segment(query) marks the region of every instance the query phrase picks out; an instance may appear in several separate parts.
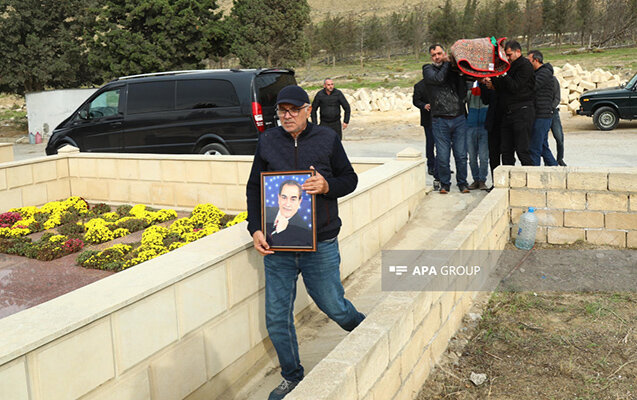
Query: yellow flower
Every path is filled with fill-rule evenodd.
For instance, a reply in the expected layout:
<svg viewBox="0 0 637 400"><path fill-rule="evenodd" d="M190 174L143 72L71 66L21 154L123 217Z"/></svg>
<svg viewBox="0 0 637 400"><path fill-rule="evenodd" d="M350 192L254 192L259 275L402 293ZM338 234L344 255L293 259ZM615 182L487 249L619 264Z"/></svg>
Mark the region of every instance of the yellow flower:
<svg viewBox="0 0 637 400"><path fill-rule="evenodd" d="M106 221L113 222L118 221L120 215L115 212L108 212L103 214L102 214L101 218L105 219Z"/></svg>
<svg viewBox="0 0 637 400"><path fill-rule="evenodd" d="M54 235L49 238L49 242L53 243L57 243L66 241L68 238L67 236L63 235Z"/></svg>
<svg viewBox="0 0 637 400"><path fill-rule="evenodd" d="M241 212L234 218L226 224L226 227L232 226L241 222L245 221L247 218L247 212Z"/></svg>
<svg viewBox="0 0 637 400"><path fill-rule="evenodd" d="M113 234L116 239L117 238L129 235L130 233L131 232L127 229L123 228L118 228L113 231Z"/></svg>

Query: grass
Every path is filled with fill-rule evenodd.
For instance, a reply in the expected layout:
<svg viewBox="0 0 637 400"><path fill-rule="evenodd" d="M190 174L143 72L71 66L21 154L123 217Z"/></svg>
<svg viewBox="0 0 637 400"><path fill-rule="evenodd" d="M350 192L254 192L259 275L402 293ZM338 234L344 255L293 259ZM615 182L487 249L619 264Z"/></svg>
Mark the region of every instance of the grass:
<svg viewBox="0 0 637 400"><path fill-rule="evenodd" d="M14 119L15 120L26 118L27 113L26 111L4 110L0 112L0 121L6 121Z"/></svg>

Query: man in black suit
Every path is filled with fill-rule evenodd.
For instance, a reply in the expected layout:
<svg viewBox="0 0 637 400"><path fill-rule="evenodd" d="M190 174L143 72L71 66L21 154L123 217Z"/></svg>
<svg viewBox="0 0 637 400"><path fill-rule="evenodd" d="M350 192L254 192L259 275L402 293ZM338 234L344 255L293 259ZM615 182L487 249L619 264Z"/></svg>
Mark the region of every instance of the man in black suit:
<svg viewBox="0 0 637 400"><path fill-rule="evenodd" d="M420 125L423 126L425 133L425 145L428 174L434 176L433 190L437 191L440 190L440 183L436 164L434 140L432 127L431 112L431 105L427 96L424 79L423 79L414 85L412 102L414 106L420 110Z"/></svg>
<svg viewBox="0 0 637 400"><path fill-rule="evenodd" d="M320 108L320 125L327 126L333 129L342 141L342 130L347 128L350 120L351 108L343 93L334 87L333 79L327 78L324 81L324 89L317 93L312 103L311 119L312 123L318 123L317 112ZM344 118L341 124L341 106L344 111Z"/></svg>
<svg viewBox="0 0 637 400"><path fill-rule="evenodd" d="M298 211L302 202L302 189L300 184L294 180L286 180L279 186L278 201L279 208L269 206L266 210L266 241L272 246L312 246L312 231L309 227L307 222L304 222Z"/></svg>

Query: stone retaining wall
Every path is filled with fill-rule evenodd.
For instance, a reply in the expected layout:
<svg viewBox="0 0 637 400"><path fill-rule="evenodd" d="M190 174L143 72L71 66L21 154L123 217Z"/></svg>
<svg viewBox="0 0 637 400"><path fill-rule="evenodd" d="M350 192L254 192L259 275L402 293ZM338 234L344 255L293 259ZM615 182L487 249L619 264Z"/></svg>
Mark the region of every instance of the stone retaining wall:
<svg viewBox="0 0 637 400"><path fill-rule="evenodd" d="M415 399L428 374L446 348L449 340L460 326L464 315L469 309L477 293L450 287L449 291L395 292L377 305L358 328L351 333L315 367L286 399L293 400L355 400L384 400ZM507 189L494 189L456 228L454 232L437 245L436 250L502 250L509 238L508 216L509 198Z"/></svg>
<svg viewBox="0 0 637 400"><path fill-rule="evenodd" d="M257 360L271 347L265 326L264 309L264 278L261 258L254 250L244 222L204 238L171 252L47 302L0 320L0 392L3 398L19 400L66 399L148 399L215 398L252 367ZM425 195L424 185L425 165L420 157L359 164L377 166L360 174L358 189L339 201L344 223L339 239L343 256L342 275L347 276L378 251L389 238L407 222L412 212ZM133 195L134 178L151 176L172 181L190 174L192 162L203 168L214 161L183 158L152 157L157 161L151 165L142 157L112 157L118 161L108 162L109 156L79 155L43 158L30 162L0 166L0 175L6 178L4 194L17 190L21 201L27 187L38 185L39 190L56 181L66 179L70 194L80 186L90 190L100 185L100 180L127 178L130 182L127 193ZM295 307L297 314L309 305L311 300L300 282ZM238 180L243 168L240 161L234 168ZM19 181L14 168L29 177ZM111 198L102 193L90 194L102 199ZM127 160L129 168L123 168L120 163ZM83 183L82 179L95 179L92 183ZM132 198L121 197L122 201L133 202ZM92 178L88 171L93 171L98 177Z"/></svg>
<svg viewBox="0 0 637 400"><path fill-rule="evenodd" d="M11 143L0 143L0 163L9 162L14 160L13 148L13 144Z"/></svg>
<svg viewBox="0 0 637 400"><path fill-rule="evenodd" d="M535 207L539 222L536 241L557 244L565 244L583 241L598 245L609 245L619 247L637 248L637 168L526 167L509 167L502 166L495 169L495 187L509 189L511 237L516 237L519 217L530 206Z"/></svg>
<svg viewBox="0 0 637 400"><path fill-rule="evenodd" d="M93 202L120 203L141 203L158 207L193 208L198 204L210 202L229 213L236 213L245 209L245 188L252 162L252 156L227 156L213 158L209 156L197 155L116 154L108 153L81 153L74 152L55 156L41 157L23 161L0 163L0 213L12 208L32 205L39 206L49 201L64 199L70 196L79 196ZM361 173L382 164L387 159L355 158L351 160L357 173Z"/></svg>

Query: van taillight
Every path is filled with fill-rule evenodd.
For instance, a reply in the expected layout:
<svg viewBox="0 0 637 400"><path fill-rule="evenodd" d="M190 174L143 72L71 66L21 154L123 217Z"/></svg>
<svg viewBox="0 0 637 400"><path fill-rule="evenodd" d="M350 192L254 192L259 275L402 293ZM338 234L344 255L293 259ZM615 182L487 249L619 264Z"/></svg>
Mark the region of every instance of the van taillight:
<svg viewBox="0 0 637 400"><path fill-rule="evenodd" d="M252 113L255 124L257 128L261 133L265 130L264 121L261 104L257 102L252 102Z"/></svg>

